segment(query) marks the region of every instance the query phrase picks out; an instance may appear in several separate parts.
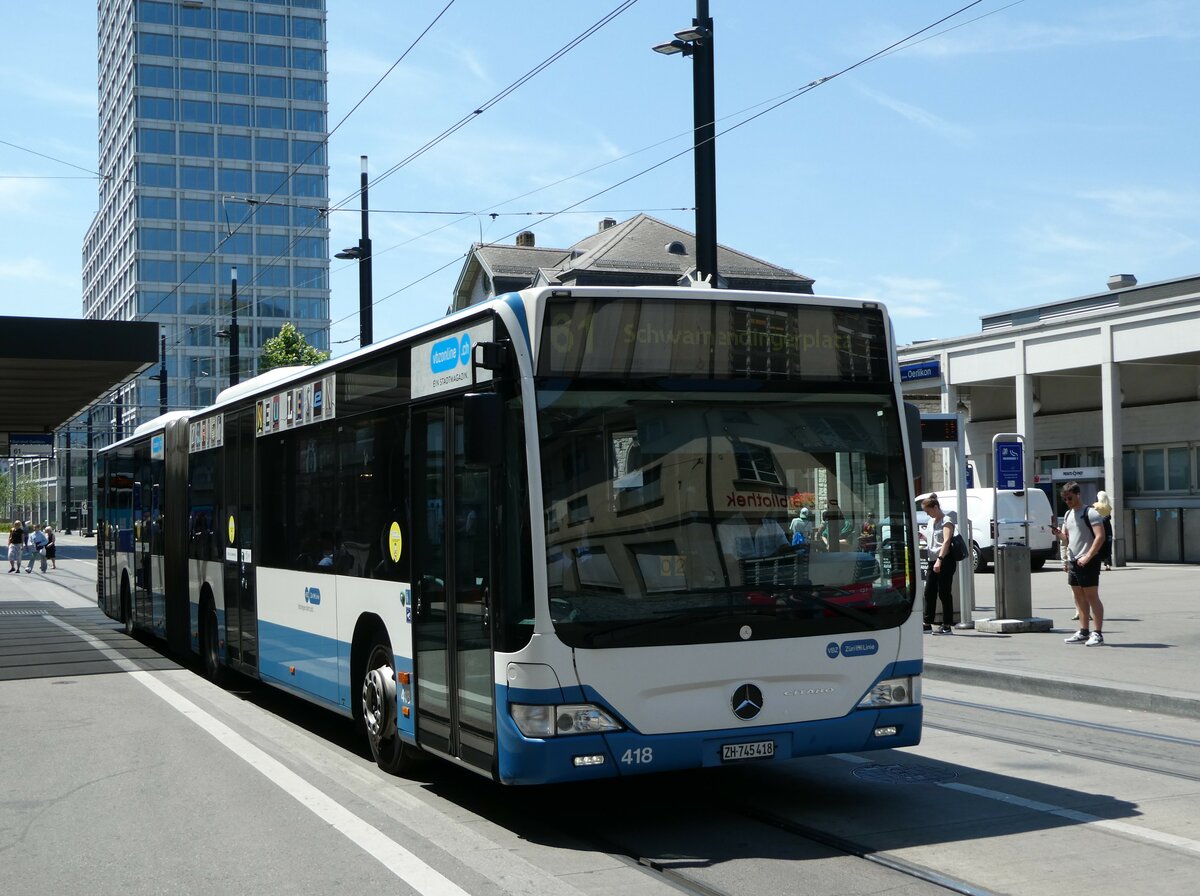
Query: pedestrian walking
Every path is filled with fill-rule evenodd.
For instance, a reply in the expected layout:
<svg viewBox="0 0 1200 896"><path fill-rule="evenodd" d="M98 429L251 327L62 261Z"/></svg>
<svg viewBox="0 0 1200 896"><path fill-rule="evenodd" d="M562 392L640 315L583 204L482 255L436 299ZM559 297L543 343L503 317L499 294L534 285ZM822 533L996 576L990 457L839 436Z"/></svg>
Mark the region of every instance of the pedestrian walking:
<svg viewBox="0 0 1200 896"><path fill-rule="evenodd" d="M926 540L928 559L924 590L924 631L934 633L935 600L941 602L942 618L940 634L952 634L953 609L952 586L957 562L951 552L951 543L957 528L957 519L954 513L944 513L935 494L931 494L922 502L922 507L929 516L929 521L926 526Z"/></svg>
<svg viewBox="0 0 1200 896"><path fill-rule="evenodd" d="M1068 509L1061 526L1056 526L1053 531L1068 548L1064 566L1079 615L1080 629L1064 641L1069 644L1083 644L1087 646L1099 646L1105 644L1102 632L1104 608L1098 592L1101 563L1099 555L1105 541L1105 531L1101 514L1093 508L1083 504L1078 483L1071 481L1062 488L1061 496Z"/></svg>
<svg viewBox="0 0 1200 896"><path fill-rule="evenodd" d="M10 529L8 541L8 558L10 565L9 573L19 573L19 566L22 559L25 543L25 533L22 521L14 520Z"/></svg>
<svg viewBox="0 0 1200 896"><path fill-rule="evenodd" d="M29 551L29 558L26 572L32 574L33 568L36 561L40 560L40 571L45 574L47 567L47 561L46 550L47 538L43 530L30 524L30 534L27 540Z"/></svg>
<svg viewBox="0 0 1200 896"><path fill-rule="evenodd" d="M1111 519L1113 512L1107 493L1100 490L1097 494L1097 499L1092 506L1101 515L1105 532L1105 541L1099 552L1099 558L1105 570L1112 570L1113 531Z"/></svg>
<svg viewBox="0 0 1200 896"><path fill-rule="evenodd" d="M51 564L51 568L57 570L56 561L56 539L54 531L51 525L46 525L44 531L47 538L46 553L46 557Z"/></svg>

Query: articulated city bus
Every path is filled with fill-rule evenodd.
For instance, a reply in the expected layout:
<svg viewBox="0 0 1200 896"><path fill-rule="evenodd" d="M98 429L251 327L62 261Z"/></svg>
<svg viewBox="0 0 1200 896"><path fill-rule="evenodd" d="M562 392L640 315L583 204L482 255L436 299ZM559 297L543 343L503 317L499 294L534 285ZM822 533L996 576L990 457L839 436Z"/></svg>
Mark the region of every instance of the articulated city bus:
<svg viewBox="0 0 1200 896"><path fill-rule="evenodd" d="M214 681L235 670L355 719L381 768L402 774L419 754L437 755L506 784L558 782L912 745L920 741L922 656L911 461L918 449L900 397L894 343L884 307L864 301L707 288L534 288L500 297L317 367L277 370L223 391L210 408L164 415L104 451L99 460L99 605L112 617L165 640L178 655L198 657ZM790 520L835 504L840 510L824 527L792 539Z"/></svg>

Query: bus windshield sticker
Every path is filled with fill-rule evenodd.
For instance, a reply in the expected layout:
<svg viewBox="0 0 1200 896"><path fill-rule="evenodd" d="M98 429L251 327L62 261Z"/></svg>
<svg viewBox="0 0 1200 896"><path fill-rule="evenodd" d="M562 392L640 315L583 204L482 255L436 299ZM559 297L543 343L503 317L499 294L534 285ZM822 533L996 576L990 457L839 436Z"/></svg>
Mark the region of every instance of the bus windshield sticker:
<svg viewBox="0 0 1200 896"><path fill-rule="evenodd" d="M411 358L412 397L417 398L468 387L480 382L491 381L492 371L480 367L472 373L474 346L493 340L494 328L491 320L454 332L441 334L431 339L413 346Z"/></svg>

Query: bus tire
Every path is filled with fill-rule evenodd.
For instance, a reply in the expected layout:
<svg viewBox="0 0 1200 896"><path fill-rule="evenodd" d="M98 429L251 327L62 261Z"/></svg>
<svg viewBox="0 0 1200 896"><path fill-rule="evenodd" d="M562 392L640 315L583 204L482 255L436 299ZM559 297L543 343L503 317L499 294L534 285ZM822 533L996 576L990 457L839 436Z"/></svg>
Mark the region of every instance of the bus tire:
<svg viewBox="0 0 1200 896"><path fill-rule="evenodd" d="M224 684L227 673L226 667L221 663L219 631L216 613L211 603L205 602L202 607L200 615L200 649L205 677L215 685L220 686Z"/></svg>
<svg viewBox="0 0 1200 896"><path fill-rule="evenodd" d="M408 769L413 759L414 749L403 742L398 734L396 681L393 652L387 637L379 631L372 636L362 679L359 716L372 756L380 769L390 774L400 774Z"/></svg>
<svg viewBox="0 0 1200 896"><path fill-rule="evenodd" d="M125 635L133 637L135 633L135 625L133 613L132 599L128 579L125 577L122 581L121 594L121 620L123 624Z"/></svg>

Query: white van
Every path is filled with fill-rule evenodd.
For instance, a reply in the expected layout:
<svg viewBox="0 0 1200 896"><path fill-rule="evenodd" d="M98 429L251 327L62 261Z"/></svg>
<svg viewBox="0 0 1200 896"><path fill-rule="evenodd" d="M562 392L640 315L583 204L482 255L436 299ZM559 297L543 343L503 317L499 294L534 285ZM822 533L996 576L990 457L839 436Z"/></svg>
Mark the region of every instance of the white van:
<svg viewBox="0 0 1200 896"><path fill-rule="evenodd" d="M1000 521L1000 543L1024 542L1025 538L1025 505L1027 492L1029 517L1028 537L1031 570L1040 570L1049 559L1057 559L1059 555L1058 540L1050 529L1055 522L1054 512L1046 493L1038 487L1025 490L999 490L998 495L994 488L978 488L966 489L967 513L971 526L971 546L974 572L983 572L993 560L996 538L993 511L994 497L998 502L998 513ZM952 489L938 493L939 503L944 511L957 511L957 492ZM966 531L962 514L957 513L962 533L966 539ZM918 511L927 494L918 497L916 504Z"/></svg>

